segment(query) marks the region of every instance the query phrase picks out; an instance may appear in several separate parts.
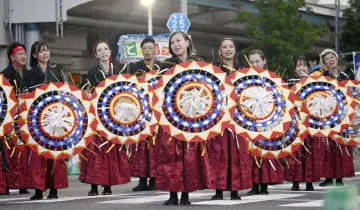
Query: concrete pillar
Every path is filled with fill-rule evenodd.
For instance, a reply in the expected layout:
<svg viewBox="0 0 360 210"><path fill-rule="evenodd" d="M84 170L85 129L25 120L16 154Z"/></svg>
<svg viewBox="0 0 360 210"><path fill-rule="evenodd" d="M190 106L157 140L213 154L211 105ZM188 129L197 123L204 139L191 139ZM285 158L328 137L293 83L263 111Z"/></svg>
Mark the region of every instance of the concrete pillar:
<svg viewBox="0 0 360 210"><path fill-rule="evenodd" d="M6 68L8 64L7 51L7 47L5 46L0 46L0 71L1 71Z"/></svg>
<svg viewBox="0 0 360 210"><path fill-rule="evenodd" d="M31 46L35 41L39 41L40 39L40 31L39 24L35 23L27 23L29 24L25 24L25 46L27 50L28 60L28 64L27 66L29 69L30 65L30 58Z"/></svg>
<svg viewBox="0 0 360 210"><path fill-rule="evenodd" d="M8 65L7 52L7 46L9 45L10 41L9 32L7 28L5 27L6 11L7 8L5 8L6 4L5 5L5 0L0 0L0 43L0 71L1 71Z"/></svg>

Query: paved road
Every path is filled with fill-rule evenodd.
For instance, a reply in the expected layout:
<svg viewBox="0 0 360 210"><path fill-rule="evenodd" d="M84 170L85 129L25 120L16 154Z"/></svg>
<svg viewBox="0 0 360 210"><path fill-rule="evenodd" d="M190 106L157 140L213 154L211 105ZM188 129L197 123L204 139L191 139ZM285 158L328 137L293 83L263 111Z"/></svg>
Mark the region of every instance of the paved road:
<svg viewBox="0 0 360 210"><path fill-rule="evenodd" d="M302 191L294 192L290 190L291 184L287 183L279 185L274 185L269 187L270 195L245 196L246 191L241 191L242 200L236 201L229 200L229 194L225 194L225 200L219 201L213 201L209 199L215 191L209 190L204 190L191 193L190 198L193 206L187 207L173 207L163 206L162 203L168 198L168 194L160 191L142 192L132 192L131 190L137 183L135 178L131 183L113 188L113 195L109 196L100 196L92 197L86 196L89 189L88 185L80 183L77 179L77 175L69 177L70 187L65 190L61 190L59 193L60 198L56 200L29 201L29 195L18 195L17 191L12 190L10 195L6 196L0 196L0 210L15 209L19 210L38 209L69 209L73 210L92 209L140 209L205 209L215 210L222 209L228 210L233 209L270 210L281 209L279 210L302 209L306 210L315 209L322 209L326 193L326 189L318 187L315 183L315 191L311 192ZM350 179L345 179L345 186L358 186L360 192L360 173L357 171L357 176ZM360 193L358 193L357 202L360 210ZM339 190L344 188L331 187ZM306 188L302 184L301 189Z"/></svg>

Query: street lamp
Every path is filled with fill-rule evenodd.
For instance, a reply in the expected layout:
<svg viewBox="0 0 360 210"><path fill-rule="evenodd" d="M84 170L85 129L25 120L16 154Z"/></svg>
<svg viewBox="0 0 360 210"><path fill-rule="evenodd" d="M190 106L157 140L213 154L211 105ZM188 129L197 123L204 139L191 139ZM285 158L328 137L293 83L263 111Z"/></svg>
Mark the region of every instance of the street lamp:
<svg viewBox="0 0 360 210"><path fill-rule="evenodd" d="M153 34L152 23L152 6L155 0L140 0L140 3L144 6L148 8L148 35L152 35Z"/></svg>

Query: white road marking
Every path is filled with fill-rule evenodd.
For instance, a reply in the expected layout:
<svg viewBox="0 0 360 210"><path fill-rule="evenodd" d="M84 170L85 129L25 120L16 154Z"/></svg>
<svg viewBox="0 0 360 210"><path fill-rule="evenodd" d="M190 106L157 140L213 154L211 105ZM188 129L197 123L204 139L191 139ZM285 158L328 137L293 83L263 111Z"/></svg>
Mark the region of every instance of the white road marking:
<svg viewBox="0 0 360 210"><path fill-rule="evenodd" d="M149 196L145 196L139 197L141 196L135 196L137 197L127 199L115 200L99 202L97 203L104 204L140 204L156 202L165 202L169 197L169 195L167 194L165 195ZM189 194L189 199L191 200L195 198L206 197L210 198L215 193L199 193L195 192ZM180 192L178 196L180 197Z"/></svg>
<svg viewBox="0 0 360 210"><path fill-rule="evenodd" d="M281 207L322 207L324 204L324 200L312 200L314 201L305 202L291 203L290 204L278 205Z"/></svg>
<svg viewBox="0 0 360 210"><path fill-rule="evenodd" d="M306 194L271 194L269 195L262 195L244 196L243 195L242 200L213 200L197 202L192 202L193 205L234 205L251 203L267 201L272 200L279 200L289 198L293 198L303 196Z"/></svg>
<svg viewBox="0 0 360 210"><path fill-rule="evenodd" d="M115 194L111 195L107 195L89 196L79 196L65 197L61 197L57 199L46 199L46 197L45 195L43 200L29 200L29 198L26 199L26 200L19 202L8 202L11 203L15 203L13 204L22 203L52 203L70 201L76 200L91 199L107 198L112 197L119 197L123 196L125 197L134 196L134 194ZM3 199L3 201L6 201L6 199ZM12 200L10 199L9 199L10 201Z"/></svg>
<svg viewBox="0 0 360 210"><path fill-rule="evenodd" d="M29 197L19 197L15 198L10 198L0 199L0 202L17 201L18 200L29 200Z"/></svg>

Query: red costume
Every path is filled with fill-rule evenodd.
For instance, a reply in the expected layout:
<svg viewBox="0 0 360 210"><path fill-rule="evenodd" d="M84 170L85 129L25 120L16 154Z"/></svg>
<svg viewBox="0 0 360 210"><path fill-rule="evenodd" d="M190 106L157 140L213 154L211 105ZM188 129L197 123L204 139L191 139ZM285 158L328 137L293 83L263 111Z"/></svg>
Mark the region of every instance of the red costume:
<svg viewBox="0 0 360 210"><path fill-rule="evenodd" d="M28 183L28 187L31 188L38 189L42 191L49 188L54 189L60 189L67 188L68 186L67 168L67 164L65 160L54 160L45 158L35 153L30 151L29 154L29 160Z"/></svg>
<svg viewBox="0 0 360 210"><path fill-rule="evenodd" d="M57 189L67 188L68 186L67 165L66 160L55 160L49 159L39 155L35 152L30 151L30 148L27 153L28 173L27 179L28 187L36 189L35 191L35 195L29 199L34 200L42 199L42 192L46 189L50 188L50 192L48 198L58 198ZM52 82L68 82L61 70L56 65L52 65L48 64L45 72L44 73L39 64L35 63L27 75L26 73L23 80L29 82L29 87L35 87L35 86Z"/></svg>
<svg viewBox="0 0 360 210"><path fill-rule="evenodd" d="M138 177L155 177L156 173L155 146L152 141L152 138L150 138L145 141L141 142L137 144L132 144L131 147L131 156L129 160L131 175L131 176Z"/></svg>
<svg viewBox="0 0 360 210"><path fill-rule="evenodd" d="M6 154L7 152L7 158L9 162L9 169L7 173L6 172L6 177L8 184L8 188L13 189L19 189L26 188L30 187L28 182L29 172L30 171L28 167L28 156L31 151L26 145L17 146L15 141L11 140L12 141L8 141L10 148L11 149L7 149Z"/></svg>
<svg viewBox="0 0 360 210"><path fill-rule="evenodd" d="M283 172L283 167L280 160L272 160L262 159L262 163L260 165L260 169L257 165L255 161L253 161L252 173L253 177L253 183L258 184L278 184L282 183L284 179ZM272 168L270 161L272 162L273 166ZM259 162L260 162L260 158L257 158ZM251 157L252 160L255 157Z"/></svg>
<svg viewBox="0 0 360 210"><path fill-rule="evenodd" d="M0 193L7 193L8 191L7 192L8 187L6 178L6 174L4 170L5 165L4 167L3 163L4 164L3 156L4 155L0 154ZM2 139L0 140L0 144L3 144Z"/></svg>
<svg viewBox="0 0 360 210"><path fill-rule="evenodd" d="M156 175L156 166L155 143L152 138L148 138L143 142L137 143L139 144L134 144L130 146L131 150L131 156L129 160L131 176L136 177L140 177L139 184L133 190L135 191L150 190L154 189L155 182L154 178ZM160 70L160 63L154 60L154 64L153 68L144 62L146 61L142 60L137 62L130 65L130 73L135 75L140 76L147 72L155 70ZM149 184L147 186L147 178L150 177Z"/></svg>
<svg viewBox="0 0 360 210"><path fill-rule="evenodd" d="M87 149L82 151L80 161L80 181L82 182L91 184L91 189L88 195L97 195L98 193L97 185L103 185L104 189L103 194L107 195L112 194L111 185L117 185L130 182L130 170L126 151L123 145L114 145L101 137L93 135L94 137ZM105 78L125 71L128 65L120 65L116 63L109 63L110 68L108 73L106 73L103 66L99 64L88 72L88 83L91 87L95 87Z"/></svg>
<svg viewBox="0 0 360 210"><path fill-rule="evenodd" d="M22 145L18 147L16 142L16 138L12 138L7 140L7 145L3 142L4 151L6 155L8 163L8 173L0 172L0 182L3 187L6 182L6 188L22 189L26 188L28 184L27 181L28 166L27 162L28 160L27 156L30 150L26 145ZM25 78L29 78L31 72L24 69L23 72L23 77L15 70L11 64L1 72L8 80L14 88L16 92L20 93L24 91L27 87L31 85ZM0 186L0 193L2 191ZM3 138L2 141L6 141ZM1 166L0 170L2 170Z"/></svg>
<svg viewBox="0 0 360 210"><path fill-rule="evenodd" d="M230 131L226 130L223 136L218 136L213 139L208 141L208 151L209 161L211 168L211 177L212 181L208 187L208 188L213 189L227 190L234 191L246 189L251 188L252 184L251 175L251 171L249 158L248 142L239 136L237 141Z"/></svg>
<svg viewBox="0 0 360 210"><path fill-rule="evenodd" d="M187 143L173 139L169 142L170 135L161 130L158 133L159 140L156 145L157 163L156 189L171 192L190 192L201 189L210 185L210 172L207 153L202 153L204 147L204 143L193 143L195 142Z"/></svg>
<svg viewBox="0 0 360 210"><path fill-rule="evenodd" d="M335 178L338 185L343 185L342 180L343 177L353 177L355 174L353 159L353 152L351 146L345 146L338 143L330 139L326 138L319 138L319 151L320 177L325 177L326 179L324 182L320 183L320 186L326 186L332 184L332 179ZM332 77L332 75L326 70L321 69L311 74L313 75L324 76L328 76ZM344 72L340 72L339 76L336 79L341 81L351 79Z"/></svg>
<svg viewBox="0 0 360 210"><path fill-rule="evenodd" d="M92 184L107 185L117 185L126 183L130 182L130 174L126 151L123 145L113 145L109 142L103 145L105 139L95 136L92 141L88 146L88 149L82 151L81 155L80 168L80 176L79 178L81 182Z"/></svg>
<svg viewBox="0 0 360 210"><path fill-rule="evenodd" d="M319 154L321 170L320 176L323 177L332 179L333 178L338 178L351 177L355 176L355 173L353 161L353 152L351 146L345 146L338 143L330 139L322 138L319 144Z"/></svg>
<svg viewBox="0 0 360 210"><path fill-rule="evenodd" d="M287 157L288 166L284 165L284 172L285 180L289 181L298 182L305 182L310 183L320 181L320 158L318 152L318 148L319 142L317 138L312 138L308 137L304 142L304 148L301 149L293 154L294 159L290 156Z"/></svg>

